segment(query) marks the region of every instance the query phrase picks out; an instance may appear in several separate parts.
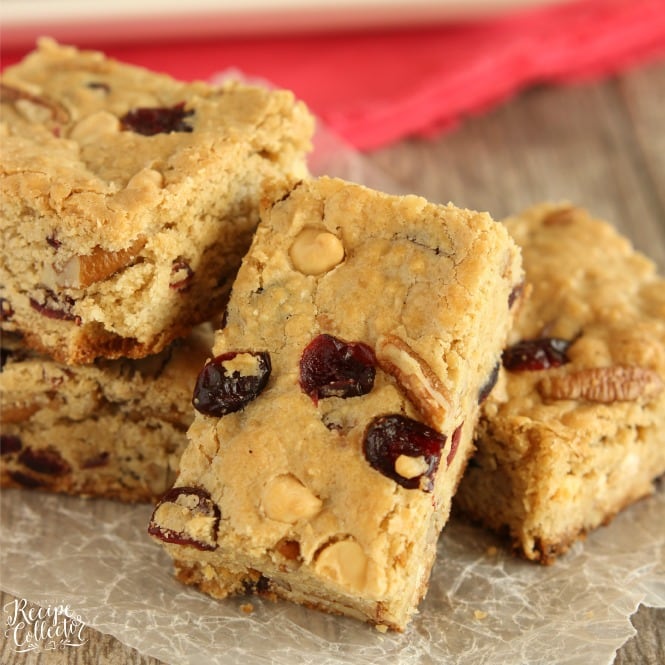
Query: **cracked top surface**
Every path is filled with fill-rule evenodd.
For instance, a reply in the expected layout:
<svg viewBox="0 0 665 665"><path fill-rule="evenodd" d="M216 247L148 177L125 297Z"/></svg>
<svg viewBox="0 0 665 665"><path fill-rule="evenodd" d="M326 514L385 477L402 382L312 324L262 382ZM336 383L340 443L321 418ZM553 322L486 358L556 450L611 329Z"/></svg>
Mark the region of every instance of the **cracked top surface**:
<svg viewBox="0 0 665 665"><path fill-rule="evenodd" d="M268 352L272 368L266 387L242 409L219 418L198 414L189 434L191 442L182 462L178 485L204 488L220 511L219 533L205 536L206 547L258 569L280 560L278 543L297 543L299 569L350 592L374 598L402 597L408 604L429 560L426 555L447 516L449 501L471 445L470 438L480 390L496 364L510 322L509 295L522 278L518 250L506 232L487 215L433 204L415 196L393 197L333 178L305 181L265 210L253 243L234 284L224 328L217 333L214 356L235 352ZM419 484L409 490L370 465L363 452L363 436L372 418L388 414L405 415L442 433L446 437L432 493ZM376 375L371 389L353 397L332 395L314 399L304 391L298 374L304 349L321 333L352 343L361 343L376 355ZM404 455L395 462L395 473L409 477L424 473L424 457ZM461 425L467 429L462 436L464 450L452 464L453 432ZM197 559L199 552L193 547L183 547L173 556ZM167 505L155 518L169 519Z"/></svg>
<svg viewBox="0 0 665 665"><path fill-rule="evenodd" d="M509 343L546 337L565 340L567 362L558 367L534 371L503 371L499 387L486 407L495 432L524 431L525 423L542 430L544 436L580 450L581 441L617 436L617 430L628 422L649 427L662 411L665 397L665 280L657 274L654 264L638 251L607 222L594 218L584 209L567 205L540 204L504 221L522 249L527 280L532 291L520 310ZM549 443L542 447L545 455L558 455Z"/></svg>
<svg viewBox="0 0 665 665"><path fill-rule="evenodd" d="M307 174L306 153L310 150L314 121L305 106L290 93L232 82L216 87L200 82L187 83L107 58L101 53L61 46L46 38L22 62L3 71L0 86L2 113L0 121L0 243L10 249L0 267L0 301L11 316L2 316L2 328L23 333L26 344L65 363L90 363L96 358L139 357L158 352L173 339L187 335L192 326L215 317L225 298L227 281L235 274L258 221L259 202L268 183L293 183Z"/></svg>
<svg viewBox="0 0 665 665"><path fill-rule="evenodd" d="M182 83L167 76L112 60L95 51L81 51L43 39L36 51L2 73L2 120L0 130L3 146L0 172L5 192L34 210L32 214L52 219L46 235L57 232L59 243L75 239L81 254L98 245L115 250L159 226L167 208L172 219L191 204L197 185L225 170L229 179L248 155L259 152L267 159L287 165L308 148L313 121L303 104L296 102L289 91L276 91L232 82L215 88L202 82Z"/></svg>

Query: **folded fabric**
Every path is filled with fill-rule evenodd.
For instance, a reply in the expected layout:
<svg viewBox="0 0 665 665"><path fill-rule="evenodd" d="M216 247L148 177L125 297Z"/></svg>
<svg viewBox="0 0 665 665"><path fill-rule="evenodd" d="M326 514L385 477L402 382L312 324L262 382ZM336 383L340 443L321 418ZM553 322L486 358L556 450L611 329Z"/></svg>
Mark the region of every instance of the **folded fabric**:
<svg viewBox="0 0 665 665"><path fill-rule="evenodd" d="M545 4L538 7L492 18L400 30L260 36L159 43L154 42L95 45L115 57L162 71L183 79L208 78L231 66L251 77L258 77L295 91L332 130L361 150L373 149L413 134L428 135L454 123L466 115L479 113L534 83L556 83L591 80L665 54L665 8L663 0L580 0ZM12 52L2 59L7 62L18 56Z"/></svg>

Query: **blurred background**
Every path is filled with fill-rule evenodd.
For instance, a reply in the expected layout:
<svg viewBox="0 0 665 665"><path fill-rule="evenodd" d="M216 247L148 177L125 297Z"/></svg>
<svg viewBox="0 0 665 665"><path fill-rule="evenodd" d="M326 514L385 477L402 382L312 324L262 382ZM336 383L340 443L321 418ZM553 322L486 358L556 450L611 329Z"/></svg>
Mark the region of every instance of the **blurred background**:
<svg viewBox="0 0 665 665"><path fill-rule="evenodd" d="M229 68L295 91L333 131L360 150L374 149L411 135L432 135L456 125L464 116L477 115L533 85L572 83L594 80L655 59L665 53L665 2L661 0L384 0L162 0L116 0L108 4L84 0L2 0L1 54L3 67L16 61L33 47L38 36L48 35L64 43L106 51L111 56L185 79L211 79Z"/></svg>
<svg viewBox="0 0 665 665"><path fill-rule="evenodd" d="M293 90L322 121L313 170L346 177L380 188L420 194L433 201L489 211L497 220L543 200L570 201L611 222L665 272L665 0L308 0L115 0L106 4L84 0L2 0L0 7L0 58L3 68L17 62L32 49L38 36L49 36L68 44L104 51L114 58L186 79L217 80L231 73ZM628 580L621 599L626 621L610 625L603 643L583 662L624 665L665 662L665 616L662 595L639 605L648 594L631 588ZM113 637L92 631L87 651L61 654L60 665L73 655L81 661L160 665L156 660L133 651ZM541 663L545 644L529 639L525 630L524 663ZM28 665L28 659L3 651L0 660L15 665ZM638 635L622 647L633 622ZM665 572L664 559L653 563ZM113 633L123 639L122 625Z"/></svg>

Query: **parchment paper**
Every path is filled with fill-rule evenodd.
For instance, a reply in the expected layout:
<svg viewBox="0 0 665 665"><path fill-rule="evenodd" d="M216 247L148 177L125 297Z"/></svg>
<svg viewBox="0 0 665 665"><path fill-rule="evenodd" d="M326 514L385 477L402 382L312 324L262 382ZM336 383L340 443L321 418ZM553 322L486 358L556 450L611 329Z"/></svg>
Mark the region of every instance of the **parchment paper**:
<svg viewBox="0 0 665 665"><path fill-rule="evenodd" d="M68 605L89 625L113 635L126 644L173 665L228 664L325 665L385 663L446 665L463 661L465 665L493 665L497 663L594 665L610 664L617 648L634 633L629 618L641 601L654 606L665 606L665 490L635 505L589 537L551 567L542 567L512 558L487 533L453 520L444 530L428 595L409 629L403 635L383 634L364 624L287 604L250 599L255 611L247 615L241 607L248 599L215 601L173 580L169 558L144 533L151 511L148 506L131 506L12 490L2 491L2 552L0 558L3 590L45 606Z"/></svg>
<svg viewBox="0 0 665 665"><path fill-rule="evenodd" d="M512 558L491 535L453 519L443 531L429 592L417 616L405 634L382 634L361 622L327 615L282 602L274 603L252 598L253 611L247 614L247 598L217 602L174 581L169 558L145 534L151 508L12 490L0 492L0 587L13 595L44 606L69 605L89 626L113 635L127 645L172 665L225 664L326 665L383 663L493 665L497 663L595 665L611 664L616 651L634 632L629 619L640 603L665 608L665 488L661 485L655 495L632 506L607 527L599 529L550 567L542 567ZM400 189L365 164L362 158L324 131L317 138L317 150L311 164L314 172L341 176L392 192Z"/></svg>

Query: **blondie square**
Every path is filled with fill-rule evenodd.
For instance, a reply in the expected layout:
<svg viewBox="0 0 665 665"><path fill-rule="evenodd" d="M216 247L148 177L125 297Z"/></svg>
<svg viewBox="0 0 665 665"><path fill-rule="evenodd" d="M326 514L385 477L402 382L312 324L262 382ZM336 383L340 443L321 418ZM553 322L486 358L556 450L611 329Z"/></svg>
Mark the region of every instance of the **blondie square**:
<svg viewBox="0 0 665 665"><path fill-rule="evenodd" d="M593 218L583 209L567 206L540 205L506 221L507 227L522 249L526 276L532 292L520 311L505 353L498 386L484 405L476 434L477 451L468 468L455 500L457 507L476 520L508 536L515 549L528 559L550 563L584 533L605 523L626 506L653 491L653 481L665 472L665 280L657 275L654 265L637 251L607 223Z"/></svg>
<svg viewBox="0 0 665 665"><path fill-rule="evenodd" d="M268 594L402 631L426 592L439 534L448 517L452 498L473 447L472 435L480 403L491 390L522 278L520 252L504 228L487 215L428 202L417 196L391 196L336 179L324 178L303 182L265 206L257 233L234 284L224 327L217 333L212 358L203 368L194 391L195 418L176 484L157 505L148 530L174 558L177 578L216 597L249 592Z"/></svg>
<svg viewBox="0 0 665 665"><path fill-rule="evenodd" d="M156 501L174 482L180 457L186 444L186 432L193 419L191 395L201 365L209 355L212 339L212 326L200 325L185 340L177 340L159 354L139 360L100 360L86 366L66 366L32 352L11 336L3 336L2 356L3 366L0 375L0 402L2 406L2 432L0 436L0 486L30 488L90 497L100 497L131 501Z"/></svg>
<svg viewBox="0 0 665 665"><path fill-rule="evenodd" d="M227 296L229 279L235 274L258 221L258 204L266 182L292 182L304 176L314 121L306 108L287 91L274 91L233 82L215 88L200 82L182 83L165 76L111 60L99 52L81 51L42 39L37 50L15 66L7 68L1 77L0 232L4 258L0 267L0 305L3 330L22 332L26 345L66 363L88 363L99 357L139 357L158 352L174 338L185 336L195 324L212 319Z"/></svg>

